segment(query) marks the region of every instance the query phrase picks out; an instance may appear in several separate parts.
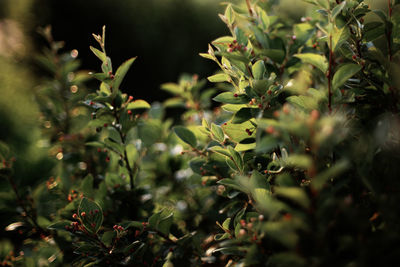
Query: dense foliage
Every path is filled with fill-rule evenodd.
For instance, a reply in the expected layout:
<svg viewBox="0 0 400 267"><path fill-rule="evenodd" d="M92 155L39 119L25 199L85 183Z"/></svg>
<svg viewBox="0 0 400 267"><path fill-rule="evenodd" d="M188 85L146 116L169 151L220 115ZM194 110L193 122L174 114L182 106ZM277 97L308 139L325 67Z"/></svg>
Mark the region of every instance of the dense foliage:
<svg viewBox="0 0 400 267"><path fill-rule="evenodd" d="M101 62L101 72L88 74L79 70L76 51L61 53L62 43L53 41L48 27L42 31L50 45L37 60L52 75L37 89L36 99L41 108L42 142L55 162L53 174L46 182L21 188L16 181L15 159L5 144L1 144L1 176L10 186L1 193L1 208L8 213L7 239L1 241L2 265L7 266L229 266L393 266L400 251L399 191L400 129L399 113L400 63L400 1L388 1L388 13L373 11L361 0L337 1L307 0L315 10L294 25L275 16L270 1L246 1L242 5L228 4L221 18L232 34L212 41L202 57L214 61L221 69L207 80L216 85L211 88L196 75L183 75L177 83L162 84L161 88L174 96L162 103L150 103L123 93L120 86L136 58L130 58L115 69L106 53L105 32L93 36L98 45L89 48ZM178 123L165 116L165 109L185 109ZM85 83L91 76L100 82L96 91L86 88Z"/></svg>

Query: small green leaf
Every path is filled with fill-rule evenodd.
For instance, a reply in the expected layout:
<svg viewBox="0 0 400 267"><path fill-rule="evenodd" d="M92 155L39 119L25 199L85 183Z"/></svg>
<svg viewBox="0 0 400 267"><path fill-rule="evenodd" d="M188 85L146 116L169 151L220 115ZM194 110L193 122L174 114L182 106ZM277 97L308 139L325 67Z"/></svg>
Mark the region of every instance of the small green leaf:
<svg viewBox="0 0 400 267"><path fill-rule="evenodd" d="M346 1L341 2L339 5L335 6L335 8L333 8L332 13L332 19L336 19L335 18L339 13L340 15L340 13L345 6L346 5Z"/></svg>
<svg viewBox="0 0 400 267"><path fill-rule="evenodd" d="M97 49L91 46L90 45L90 50L103 62L107 61L106 60L106 55L104 53Z"/></svg>
<svg viewBox="0 0 400 267"><path fill-rule="evenodd" d="M183 88L177 84L173 83L165 83L161 85L161 89L171 93L175 95L181 95L179 94L183 93ZM206 55L208 55L207 53Z"/></svg>
<svg viewBox="0 0 400 267"><path fill-rule="evenodd" d="M247 95L243 94L238 95L231 92L224 92L220 94L213 98L214 101L229 104L247 104L250 100Z"/></svg>
<svg viewBox="0 0 400 267"><path fill-rule="evenodd" d="M57 222L52 224L47 227L48 229L53 230L61 230L66 231L66 225L68 228L71 224L71 221L60 221L62 222Z"/></svg>
<svg viewBox="0 0 400 267"><path fill-rule="evenodd" d="M129 109L147 109L151 108L150 104L144 100L139 99L137 100L136 100L128 104L126 108Z"/></svg>
<svg viewBox="0 0 400 267"><path fill-rule="evenodd" d="M218 146L215 146L211 147L208 149L216 153L220 154L224 156L230 157L230 154L228 150L222 147Z"/></svg>
<svg viewBox="0 0 400 267"><path fill-rule="evenodd" d="M235 165L240 172L242 172L244 168L244 163L243 159L240 154L240 153L236 151L233 147L229 146L228 145L228 150L232 158L230 159L234 161Z"/></svg>
<svg viewBox="0 0 400 267"><path fill-rule="evenodd" d="M300 59L301 59L302 62L311 64L319 69L324 73L327 71L328 67L328 63L326 57L318 54L310 53L304 53L302 54L295 54L294 56Z"/></svg>
<svg viewBox="0 0 400 267"><path fill-rule="evenodd" d="M230 222L231 222L231 218L227 218L227 220L226 218L222 225L223 228L227 230L229 230Z"/></svg>
<svg viewBox="0 0 400 267"><path fill-rule="evenodd" d="M253 64L252 68L252 72L255 79L260 80L264 78L264 75L266 71L265 65L263 60L259 60Z"/></svg>
<svg viewBox="0 0 400 267"><path fill-rule="evenodd" d="M223 131L221 127L213 123L211 125L211 131L213 138L217 141L221 143L224 142L225 138L224 132Z"/></svg>
<svg viewBox="0 0 400 267"><path fill-rule="evenodd" d="M193 132L186 128L182 126L175 126L173 129L176 135L183 141L188 144L192 147L196 147L197 143L197 141L196 137Z"/></svg>
<svg viewBox="0 0 400 267"><path fill-rule="evenodd" d="M350 63L340 66L339 68L335 73L332 80L332 84L333 90L337 89L341 86L350 78L360 71L363 68L359 65Z"/></svg>
<svg viewBox="0 0 400 267"><path fill-rule="evenodd" d="M124 78L133 62L136 60L136 57L134 57L124 62L117 70L115 74L115 76L113 80L113 90L117 91Z"/></svg>
<svg viewBox="0 0 400 267"><path fill-rule="evenodd" d="M292 200L300 205L305 208L308 208L310 204L310 200L305 192L302 188L294 187L275 187L275 194L286 198Z"/></svg>
<svg viewBox="0 0 400 267"><path fill-rule="evenodd" d="M237 112L235 114L232 120L232 123L235 124L239 124L247 121L254 117L254 112L258 110L258 108L249 108L245 107L247 108L242 108Z"/></svg>
<svg viewBox="0 0 400 267"><path fill-rule="evenodd" d="M230 81L230 76L226 74L224 74L220 73L222 74L218 74L211 76L210 75L207 79L211 82L217 83L218 82L226 82Z"/></svg>
<svg viewBox="0 0 400 267"><path fill-rule="evenodd" d="M78 208L78 215L82 221L83 224L87 231L91 232L92 233L97 233L101 226L103 221L103 213L101 208L96 202L92 201L85 197L83 197Z"/></svg>
<svg viewBox="0 0 400 267"><path fill-rule="evenodd" d="M257 11L258 9L258 14L261 22L261 26L264 31L267 31L269 27L270 23L270 20L267 14L262 8L258 8Z"/></svg>
<svg viewBox="0 0 400 267"><path fill-rule="evenodd" d="M218 181L217 183L231 188L236 190L241 191L245 193L248 193L247 188L244 187L235 180L229 178L225 178Z"/></svg>
<svg viewBox="0 0 400 267"><path fill-rule="evenodd" d="M232 25L235 19L235 16L234 11L231 4L228 4L228 5L225 11L224 15L229 25Z"/></svg>

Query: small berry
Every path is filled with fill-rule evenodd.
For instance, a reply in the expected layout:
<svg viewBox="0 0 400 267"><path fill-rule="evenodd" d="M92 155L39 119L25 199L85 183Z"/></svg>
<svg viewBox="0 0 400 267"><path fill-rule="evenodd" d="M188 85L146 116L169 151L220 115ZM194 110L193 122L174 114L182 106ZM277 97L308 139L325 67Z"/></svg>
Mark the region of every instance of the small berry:
<svg viewBox="0 0 400 267"><path fill-rule="evenodd" d="M292 38L292 40L296 40L297 39L296 35L294 35L290 38Z"/></svg>
<svg viewBox="0 0 400 267"><path fill-rule="evenodd" d="M273 134L275 131L274 127L270 125L271 126L269 126L264 130L269 134Z"/></svg>
<svg viewBox="0 0 400 267"><path fill-rule="evenodd" d="M232 51L233 53L233 49L232 48L228 48L227 52L231 53Z"/></svg>
<svg viewBox="0 0 400 267"><path fill-rule="evenodd" d="M357 56L356 55L352 55L352 59L355 60L357 59Z"/></svg>
<svg viewBox="0 0 400 267"><path fill-rule="evenodd" d="M235 92L234 97L238 97L238 94L236 93Z"/></svg>
<svg viewBox="0 0 400 267"><path fill-rule="evenodd" d="M311 46L315 49L317 47L317 43L315 43Z"/></svg>
<svg viewBox="0 0 400 267"><path fill-rule="evenodd" d="M73 219L77 219L77 214L75 212L72 216Z"/></svg>
<svg viewBox="0 0 400 267"><path fill-rule="evenodd" d="M103 126L103 127L107 127L108 125L106 122Z"/></svg>
<svg viewBox="0 0 400 267"><path fill-rule="evenodd" d="M110 160L110 157L107 156L105 160L107 162L111 161Z"/></svg>
<svg viewBox="0 0 400 267"><path fill-rule="evenodd" d="M130 95L128 99L129 101L133 100L133 97L131 96Z"/></svg>
<svg viewBox="0 0 400 267"><path fill-rule="evenodd" d="M237 40L233 40L233 43L236 44L237 42Z"/></svg>
<svg viewBox="0 0 400 267"><path fill-rule="evenodd" d="M260 104L258 105L259 109L262 109L263 108L262 104Z"/></svg>
<svg viewBox="0 0 400 267"><path fill-rule="evenodd" d="M94 103L93 101L89 101L91 102L89 103L91 106L95 104Z"/></svg>
<svg viewBox="0 0 400 267"><path fill-rule="evenodd" d="M81 217L85 217L86 215L85 211L84 213L83 211L81 214Z"/></svg>
<svg viewBox="0 0 400 267"><path fill-rule="evenodd" d="M132 111L130 110L127 111L128 115L132 115Z"/></svg>

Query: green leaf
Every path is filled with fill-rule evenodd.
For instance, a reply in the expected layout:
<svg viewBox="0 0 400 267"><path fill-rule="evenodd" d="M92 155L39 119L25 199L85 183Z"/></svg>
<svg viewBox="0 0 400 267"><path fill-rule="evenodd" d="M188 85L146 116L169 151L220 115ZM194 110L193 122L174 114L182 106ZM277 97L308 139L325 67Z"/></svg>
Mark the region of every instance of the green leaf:
<svg viewBox="0 0 400 267"><path fill-rule="evenodd" d="M229 25L232 25L235 19L235 15L231 4L228 4L228 5L225 11L224 15Z"/></svg>
<svg viewBox="0 0 400 267"><path fill-rule="evenodd" d="M97 49L91 46L90 45L90 50L103 62L107 61L106 60L106 55L104 53Z"/></svg>
<svg viewBox="0 0 400 267"><path fill-rule="evenodd" d="M316 190L320 190L326 182L330 180L331 179L333 179L342 173L349 168L349 162L344 160L337 162L336 164L320 173L315 177L313 179L311 183L312 187L316 189Z"/></svg>
<svg viewBox="0 0 400 267"><path fill-rule="evenodd" d="M164 215L164 211L163 210L154 214L149 218L148 222L150 227L164 234L165 235L169 235L169 231L172 224L173 218L173 214L171 213L167 215Z"/></svg>
<svg viewBox="0 0 400 267"><path fill-rule="evenodd" d="M226 178L219 180L217 183L231 188L245 193L248 193L248 189L245 187L244 187L239 183L236 180L228 178Z"/></svg>
<svg viewBox="0 0 400 267"><path fill-rule="evenodd" d="M302 62L311 64L312 65L313 65L319 69L324 73L327 71L328 67L328 63L326 57L318 54L310 53L304 53L302 54L295 54L294 56L300 59L301 59Z"/></svg>
<svg viewBox="0 0 400 267"><path fill-rule="evenodd" d="M260 80L264 78L264 75L266 71L265 65L263 60L259 60L253 64L252 68L252 72L255 79Z"/></svg>
<svg viewBox="0 0 400 267"><path fill-rule="evenodd" d="M171 93L175 95L181 95L183 92L184 91L182 87L177 84L173 83L165 83L161 85L161 89ZM208 55L207 53L206 55Z"/></svg>
<svg viewBox="0 0 400 267"><path fill-rule="evenodd" d="M260 188L265 189L270 192L270 186L265 176L258 172L259 171L254 170L250 178L249 184L250 186L250 191L254 192L255 189Z"/></svg>
<svg viewBox="0 0 400 267"><path fill-rule="evenodd" d="M207 79L211 82L217 83L218 82L226 82L230 81L230 76L226 74L224 74L220 73L222 74L218 74L211 76L210 75Z"/></svg>
<svg viewBox="0 0 400 267"><path fill-rule="evenodd" d="M135 145L133 144L128 144L126 147L126 149L128 161L131 165L132 166L135 161L139 158L139 155Z"/></svg>
<svg viewBox="0 0 400 267"><path fill-rule="evenodd" d="M260 53L261 55L269 57L272 60L278 63L282 63L284 61L285 57L285 51L280 49L264 49L260 51Z"/></svg>
<svg viewBox="0 0 400 267"><path fill-rule="evenodd" d="M333 8L332 13L332 19L335 19L336 16L339 15L342 10L345 6L346 5L346 1L341 2L339 5L335 6L335 8Z"/></svg>
<svg viewBox="0 0 400 267"><path fill-rule="evenodd" d="M116 231L110 231L106 232L102 235L101 240L102 242L108 246L110 246L114 237L116 236Z"/></svg>
<svg viewBox="0 0 400 267"><path fill-rule="evenodd" d="M188 144L192 147L196 147L197 143L197 141L196 137L193 132L186 128L182 126L175 126L173 129L176 135L183 141Z"/></svg>
<svg viewBox="0 0 400 267"><path fill-rule="evenodd" d="M150 104L144 100L139 99L137 100L136 100L128 104L126 108L129 109L147 109L151 108Z"/></svg>
<svg viewBox="0 0 400 267"><path fill-rule="evenodd" d="M245 122L249 120L255 116L254 112L258 110L258 108L249 108L245 107L247 108L242 108L237 112L235 114L232 120L232 123L235 124L239 124Z"/></svg>
<svg viewBox="0 0 400 267"><path fill-rule="evenodd" d="M114 139L108 138L107 137L104 141L105 145L110 149L119 154L122 155L124 154L124 150L123 146L119 143L117 143Z"/></svg>
<svg viewBox="0 0 400 267"><path fill-rule="evenodd" d="M250 100L247 95L243 94L242 94L235 96L235 94L231 92L224 92L220 94L213 98L214 101L229 104L247 104Z"/></svg>
<svg viewBox="0 0 400 267"><path fill-rule="evenodd" d="M350 36L350 32L348 28L349 27L344 27L340 29L339 29L336 27L335 26L332 36L332 48L333 52L335 52L340 48L343 43L347 41Z"/></svg>
<svg viewBox="0 0 400 267"><path fill-rule="evenodd" d="M214 139L220 143L224 142L225 138L224 132L223 131L221 127L213 123L211 125L211 130L212 136Z"/></svg>
<svg viewBox="0 0 400 267"><path fill-rule="evenodd" d="M83 225L88 232L93 233L97 233L101 226L103 221L103 215L101 207L95 202L88 199L88 198L84 197L81 201L78 210L78 215L82 221Z"/></svg>
<svg viewBox="0 0 400 267"><path fill-rule="evenodd" d="M71 221L59 221L61 222L57 222L52 224L47 227L48 229L53 230L58 230L67 231L66 228L67 225L69 227L71 225Z"/></svg>
<svg viewBox="0 0 400 267"><path fill-rule="evenodd" d="M228 157L230 157L230 154L228 150L222 147L218 146L215 146L211 147L208 149L214 152L222 155Z"/></svg>
<svg viewBox="0 0 400 267"><path fill-rule="evenodd" d="M240 154L234 148L230 146L228 146L228 150L231 156L231 160L235 163L236 169L242 172L244 168L244 163L243 159Z"/></svg>
<svg viewBox="0 0 400 267"><path fill-rule="evenodd" d="M227 218L227 220L226 218L222 225L223 228L227 230L229 230L230 222L231 222L231 218Z"/></svg>
<svg viewBox="0 0 400 267"><path fill-rule="evenodd" d="M260 20L262 29L265 31L269 30L268 29L270 24L270 20L267 14L263 9L259 7L260 8L257 8L258 13Z"/></svg>
<svg viewBox="0 0 400 267"><path fill-rule="evenodd" d="M169 235L170 228L172 224L173 220L173 215L172 213L164 217L160 220L158 224L157 229L158 230L162 233L166 235Z"/></svg>
<svg viewBox="0 0 400 267"><path fill-rule="evenodd" d="M323 0L316 0L316 3L321 7L327 10L329 10L329 1Z"/></svg>
<svg viewBox="0 0 400 267"><path fill-rule="evenodd" d="M339 68L335 73L332 80L332 84L333 90L337 89L341 86L350 78L360 71L363 68L359 65L350 63L340 66Z"/></svg>
<svg viewBox="0 0 400 267"><path fill-rule="evenodd" d="M252 143L244 144L239 143L235 146L235 150L239 152L241 152L255 149L256 147L256 143Z"/></svg>
<svg viewBox="0 0 400 267"><path fill-rule="evenodd" d="M134 57L124 62L117 70L115 74L115 76L113 80L113 90L117 91L124 78L133 62L136 60L136 57Z"/></svg>
<svg viewBox="0 0 400 267"><path fill-rule="evenodd" d="M93 186L94 179L92 175L90 174L83 179L80 187L84 196L91 197L95 196L94 195L94 191Z"/></svg>
<svg viewBox="0 0 400 267"><path fill-rule="evenodd" d="M256 131L251 129L254 129L254 124L253 126L252 120L239 124L234 124L229 122L225 125L222 126L223 129L226 135L233 141L238 143L245 139L252 138L250 137L255 137L256 133ZM245 129L249 129L252 130L252 134L249 136Z"/></svg>
<svg viewBox="0 0 400 267"><path fill-rule="evenodd" d="M300 205L304 208L308 208L310 204L310 200L305 192L302 188L294 187L275 187L275 194L291 200Z"/></svg>

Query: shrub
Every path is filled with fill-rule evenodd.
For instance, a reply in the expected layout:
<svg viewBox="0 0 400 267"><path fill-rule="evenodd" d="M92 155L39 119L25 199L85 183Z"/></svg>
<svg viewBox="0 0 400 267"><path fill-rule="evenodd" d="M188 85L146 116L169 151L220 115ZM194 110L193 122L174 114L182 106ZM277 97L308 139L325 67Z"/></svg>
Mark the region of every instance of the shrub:
<svg viewBox="0 0 400 267"><path fill-rule="evenodd" d="M30 191L18 188L13 179L12 162L6 148L2 146L3 167L0 174L10 182L18 203L14 221L5 230L20 232L24 245L4 240L4 247L14 246L14 252L23 251L21 256L9 255L2 264L72 264L78 266L126 265L131 266L334 266L393 266L400 247L399 215L395 212L399 202L398 162L399 158L399 81L395 74L399 72L399 26L398 3L389 1L389 12L373 11L378 20L363 20L371 11L363 1L330 1L308 0L318 10L294 26L272 15L270 3L245 1L245 5L227 4L225 13L220 16L232 34L214 40L201 56L215 62L220 68L219 72L207 78L217 86L205 90L207 83L194 75L183 75L178 83L162 84L162 89L174 95L162 104L151 104L122 93L119 86L136 58L129 59L115 70L105 48L105 27L101 35L93 35L99 46L89 48L100 59L102 72L91 75L100 82L99 90L85 96L76 94L86 76L72 75L77 69L76 61L68 55L57 56L57 43L52 43L53 51L40 60L54 73L53 84L39 98L45 120L53 126L44 131L50 141L50 151L59 160L54 170L54 177ZM173 107L185 108L180 125L174 125L173 120L165 117L164 110ZM92 114L88 127L82 127L86 120L86 110Z"/></svg>

